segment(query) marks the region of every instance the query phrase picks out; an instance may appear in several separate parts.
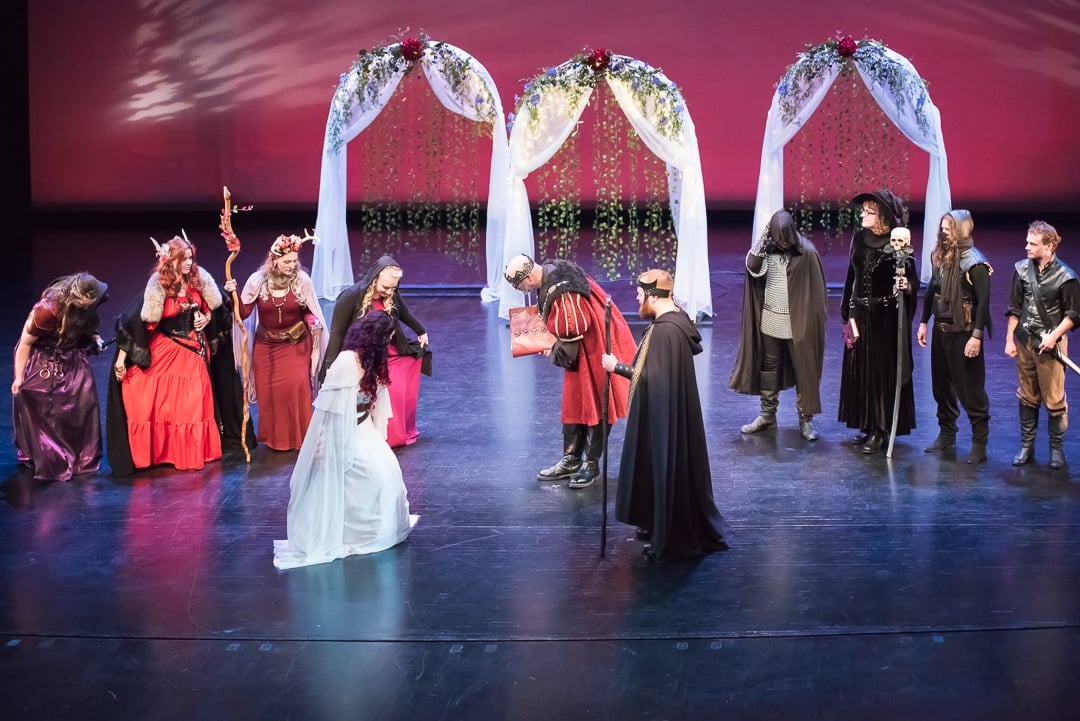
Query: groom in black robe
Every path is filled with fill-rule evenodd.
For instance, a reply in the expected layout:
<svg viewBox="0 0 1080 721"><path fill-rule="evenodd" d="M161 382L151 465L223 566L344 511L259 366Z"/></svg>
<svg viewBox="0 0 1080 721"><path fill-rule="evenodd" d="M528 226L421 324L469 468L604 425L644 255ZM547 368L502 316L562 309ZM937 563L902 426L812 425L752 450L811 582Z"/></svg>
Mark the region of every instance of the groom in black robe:
<svg viewBox="0 0 1080 721"><path fill-rule="evenodd" d="M702 351L700 334L672 297L673 281L669 272L649 269L638 278L637 297L640 317L652 321L644 334L632 366L620 362L612 354L603 355L603 369L631 379L628 418L621 460L615 515L618 520L638 527L638 537L652 542L644 550L650 561L661 563L727 549L723 520L714 503L707 445L693 358Z"/></svg>

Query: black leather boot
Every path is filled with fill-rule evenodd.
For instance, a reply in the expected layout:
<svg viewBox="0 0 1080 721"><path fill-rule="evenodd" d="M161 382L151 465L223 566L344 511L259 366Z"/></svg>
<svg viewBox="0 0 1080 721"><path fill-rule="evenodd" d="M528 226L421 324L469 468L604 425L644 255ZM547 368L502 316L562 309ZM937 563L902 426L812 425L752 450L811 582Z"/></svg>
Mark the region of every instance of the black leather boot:
<svg viewBox="0 0 1080 721"><path fill-rule="evenodd" d="M581 489L591 486L600 476L599 464L603 450L604 432L601 424L594 426L589 426L586 436L585 457L578 472L571 479L568 486L574 489ZM609 423L606 430L609 431L611 427Z"/></svg>
<svg viewBox="0 0 1080 721"><path fill-rule="evenodd" d="M1019 407L1021 438L1021 450L1012 460L1012 465L1021 466L1030 462L1034 456L1034 445L1038 424L1038 409L1020 403Z"/></svg>
<svg viewBox="0 0 1080 721"><path fill-rule="evenodd" d="M762 371L759 375L760 397L760 414L751 422L742 426L740 430L745 434L752 434L776 426L776 415L779 399L779 382L778 373L774 372L766 373Z"/></svg>
<svg viewBox="0 0 1080 721"><path fill-rule="evenodd" d="M983 442L973 441L970 453L965 459L965 464L976 465L987 461L987 443Z"/></svg>
<svg viewBox="0 0 1080 721"><path fill-rule="evenodd" d="M888 434L881 431L874 431L869 433L866 442L861 449L862 453L869 455L883 452L887 448L888 442Z"/></svg>
<svg viewBox="0 0 1080 721"><path fill-rule="evenodd" d="M955 423L950 425L944 424L940 425L938 435L932 443L923 450L927 453L940 453L955 448L957 429Z"/></svg>
<svg viewBox="0 0 1080 721"><path fill-rule="evenodd" d="M989 424L988 419L975 422L972 425L972 446L970 454L965 459L965 463L975 465L985 462L987 459L987 448L989 429Z"/></svg>
<svg viewBox="0 0 1080 721"><path fill-rule="evenodd" d="M556 464L537 473L537 480L541 482L560 481L573 477L581 468L581 456L585 448L587 427L579 424L563 424L564 450L564 455Z"/></svg>
<svg viewBox="0 0 1080 721"><path fill-rule="evenodd" d="M1048 428L1050 440L1050 458L1048 466L1050 469L1057 470L1064 468L1066 464L1065 457L1063 451L1063 444L1064 434L1068 426L1068 417L1065 413L1055 416L1050 416L1048 423Z"/></svg>

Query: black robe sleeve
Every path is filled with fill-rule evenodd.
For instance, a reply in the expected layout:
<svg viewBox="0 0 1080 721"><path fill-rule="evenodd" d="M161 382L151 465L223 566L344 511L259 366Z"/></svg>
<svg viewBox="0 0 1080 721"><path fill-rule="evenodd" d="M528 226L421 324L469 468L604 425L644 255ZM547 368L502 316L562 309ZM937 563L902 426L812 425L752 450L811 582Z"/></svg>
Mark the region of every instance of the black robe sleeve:
<svg viewBox="0 0 1080 721"><path fill-rule="evenodd" d="M329 334L325 357L318 378L320 383L324 380L326 372L340 353L345 336L354 318L359 300L359 285L354 285L341 292L335 302L330 323Z"/></svg>

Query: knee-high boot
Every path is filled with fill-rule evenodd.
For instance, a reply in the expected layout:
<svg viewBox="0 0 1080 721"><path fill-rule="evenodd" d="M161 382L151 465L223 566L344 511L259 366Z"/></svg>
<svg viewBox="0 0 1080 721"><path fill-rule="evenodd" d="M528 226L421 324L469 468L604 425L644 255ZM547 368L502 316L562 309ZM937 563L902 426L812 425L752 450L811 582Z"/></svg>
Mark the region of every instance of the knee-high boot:
<svg viewBox="0 0 1080 721"><path fill-rule="evenodd" d="M563 480L574 476L581 469L581 456L585 449L587 433L587 427L579 424L563 424L564 456L555 464L538 472L537 480L542 482Z"/></svg>
<svg viewBox="0 0 1080 721"><path fill-rule="evenodd" d="M578 471L571 479L568 486L575 489L585 488L593 484L600 475L599 465L603 450L604 436L610 432L611 425L598 424L594 426L589 426L586 435L584 458Z"/></svg>
<svg viewBox="0 0 1080 721"><path fill-rule="evenodd" d="M1012 460L1012 465L1021 466L1030 462L1034 456L1034 445L1038 424L1038 415L1039 409L1020 403L1019 407L1021 438L1021 448L1019 452Z"/></svg>
<svg viewBox="0 0 1080 721"><path fill-rule="evenodd" d="M1050 443L1050 453L1049 468L1056 470L1064 467L1066 463L1065 457L1063 451L1063 445L1064 435L1068 425L1068 418L1067 413L1063 413L1055 416L1050 416L1048 423L1048 427Z"/></svg>
<svg viewBox="0 0 1080 721"><path fill-rule="evenodd" d="M779 399L779 374L775 372L760 372L759 376L760 396L760 413L752 422L741 427L741 433L751 434L776 426L776 415Z"/></svg>

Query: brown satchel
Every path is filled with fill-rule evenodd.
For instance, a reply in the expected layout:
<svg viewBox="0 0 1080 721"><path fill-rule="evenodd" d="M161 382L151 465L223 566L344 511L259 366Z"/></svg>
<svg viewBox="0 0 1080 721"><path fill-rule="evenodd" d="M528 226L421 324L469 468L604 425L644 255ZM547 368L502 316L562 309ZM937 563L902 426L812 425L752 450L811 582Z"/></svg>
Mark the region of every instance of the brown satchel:
<svg viewBox="0 0 1080 721"><path fill-rule="evenodd" d="M540 319L537 306L534 305L516 308L510 308L509 314L512 357L517 357L541 353L550 350L555 343L555 338L548 330L544 322Z"/></svg>
<svg viewBox="0 0 1080 721"><path fill-rule="evenodd" d="M297 343L307 335L308 330L306 322L302 320L300 320L286 330L285 335L288 341L293 344Z"/></svg>

